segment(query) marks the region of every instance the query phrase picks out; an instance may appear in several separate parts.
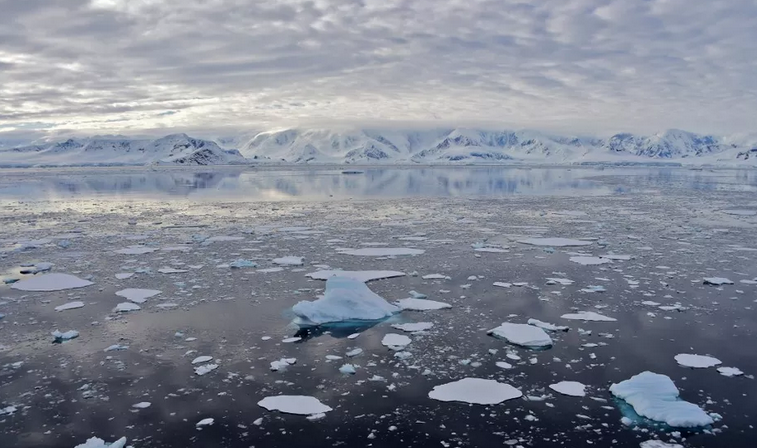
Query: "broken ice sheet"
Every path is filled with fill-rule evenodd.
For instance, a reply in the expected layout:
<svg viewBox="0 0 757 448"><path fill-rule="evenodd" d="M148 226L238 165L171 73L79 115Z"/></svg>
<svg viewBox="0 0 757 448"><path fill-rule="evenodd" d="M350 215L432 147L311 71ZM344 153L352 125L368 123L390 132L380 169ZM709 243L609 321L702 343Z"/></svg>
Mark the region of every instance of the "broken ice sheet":
<svg viewBox="0 0 757 448"><path fill-rule="evenodd" d="M538 327L526 324L502 323L500 326L490 330L487 333L493 336L503 339L512 344L528 348L548 348L553 345L553 341L545 331Z"/></svg>
<svg viewBox="0 0 757 448"><path fill-rule="evenodd" d="M674 357L676 361L680 366L694 368L707 368L715 366L721 364L721 361L718 359L713 357L700 355L690 354L679 354Z"/></svg>
<svg viewBox="0 0 757 448"><path fill-rule="evenodd" d="M276 258L272 260L273 263L282 266L302 266L304 263L304 257L290 256L286 256L284 257Z"/></svg>
<svg viewBox="0 0 757 448"><path fill-rule="evenodd" d="M407 299L402 299L396 302L399 307L403 310L420 311L438 310L443 309L451 308L452 306L446 303L442 302L424 299L410 298L405 298Z"/></svg>
<svg viewBox="0 0 757 448"><path fill-rule="evenodd" d="M160 290L127 288L123 290L117 291L115 294L128 300L135 303L140 304L146 302L150 298L162 293Z"/></svg>
<svg viewBox="0 0 757 448"><path fill-rule="evenodd" d="M586 394L585 390L586 386L580 382L572 381L562 381L556 384L552 384L548 387L553 390L564 395L576 397L584 397Z"/></svg>
<svg viewBox="0 0 757 448"><path fill-rule="evenodd" d="M10 288L22 291L37 292L47 292L81 288L93 285L91 281L84 280L73 275L58 273L51 273L24 279L13 284Z"/></svg>
<svg viewBox="0 0 757 448"><path fill-rule="evenodd" d="M521 397L522 393L517 389L507 384L498 382L494 380L475 378L465 378L460 380L440 385L434 386L427 396L432 399L447 402L453 401L474 404L489 405L501 403L505 401Z"/></svg>
<svg viewBox="0 0 757 448"><path fill-rule="evenodd" d="M96 437L92 437L82 444L77 445L73 448L126 448L127 438L123 437L111 443L107 443L102 439Z"/></svg>
<svg viewBox="0 0 757 448"><path fill-rule="evenodd" d="M269 411L277 411L290 414L301 415L310 415L323 413L331 411L332 408L322 403L316 398L311 396L291 395L268 396L256 403Z"/></svg>
<svg viewBox="0 0 757 448"><path fill-rule="evenodd" d="M398 350L402 349L411 343L413 341L407 336L393 333L389 333L384 336L381 342L384 346L394 350Z"/></svg>
<svg viewBox="0 0 757 448"><path fill-rule="evenodd" d="M73 301L75 302L71 302L55 307L55 311L59 312L69 310L81 308L85 306L84 302L80 301Z"/></svg>

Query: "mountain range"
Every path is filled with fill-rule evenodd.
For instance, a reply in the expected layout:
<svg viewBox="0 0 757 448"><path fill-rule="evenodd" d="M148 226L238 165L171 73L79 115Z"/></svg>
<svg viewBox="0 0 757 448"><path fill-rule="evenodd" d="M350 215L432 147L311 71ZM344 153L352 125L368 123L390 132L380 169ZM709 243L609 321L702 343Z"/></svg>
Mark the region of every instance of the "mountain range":
<svg viewBox="0 0 757 448"><path fill-rule="evenodd" d="M93 137L37 144L0 150L0 166L62 166L141 165L196 166L210 165L288 163L301 164L468 164L472 163L585 164L640 164L725 165L750 166L757 165L757 134L722 137L671 130L649 136L623 133L604 138L559 136L535 131L486 130L465 128L421 130L366 129L317 129L293 128L246 135L219 137L216 141L193 138L183 134L174 134L154 140L119 136Z"/></svg>

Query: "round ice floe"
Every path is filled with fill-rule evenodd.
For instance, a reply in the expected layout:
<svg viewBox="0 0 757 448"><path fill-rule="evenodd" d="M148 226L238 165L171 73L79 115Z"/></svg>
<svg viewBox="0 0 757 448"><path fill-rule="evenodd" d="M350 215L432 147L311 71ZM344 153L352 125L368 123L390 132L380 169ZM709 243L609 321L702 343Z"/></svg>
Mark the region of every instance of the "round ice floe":
<svg viewBox="0 0 757 448"><path fill-rule="evenodd" d="M541 328L535 326L524 324L504 323L500 326L488 331L488 334L501 338L512 344L530 348L546 348L552 346L553 342L549 335Z"/></svg>
<svg viewBox="0 0 757 448"><path fill-rule="evenodd" d="M435 400L447 402L454 401L475 404L490 405L521 397L522 393L517 389L509 385L492 380L476 378L465 378L460 380L436 386L429 392L428 396Z"/></svg>
<svg viewBox="0 0 757 448"><path fill-rule="evenodd" d="M573 239L563 238L528 238L526 239L518 240L519 243L537 246L569 247L575 247L592 245L594 243L591 241L586 241Z"/></svg>
<svg viewBox="0 0 757 448"><path fill-rule="evenodd" d="M92 282L82 279L72 275L59 273L50 273L25 279L15 283L10 287L13 289L32 292L45 292L56 291L80 288L92 285Z"/></svg>
<svg viewBox="0 0 757 448"><path fill-rule="evenodd" d="M680 365L685 367L696 368L707 368L715 366L721 364L721 361L716 358L707 356L690 354L679 354L675 356L676 362Z"/></svg>
<svg viewBox="0 0 757 448"><path fill-rule="evenodd" d="M285 413L300 415L310 415L328 412L333 408L323 404L317 399L311 396L283 395L267 397L257 403L258 405L270 411L276 410Z"/></svg>
<svg viewBox="0 0 757 448"><path fill-rule="evenodd" d="M570 396L577 397L583 397L586 395L585 390L586 386L580 382L570 381L564 381L548 386L553 390L559 393Z"/></svg>
<svg viewBox="0 0 757 448"><path fill-rule="evenodd" d="M395 350L401 349L410 344L413 341L407 336L393 333L389 333L384 336L381 342L384 346L388 347Z"/></svg>

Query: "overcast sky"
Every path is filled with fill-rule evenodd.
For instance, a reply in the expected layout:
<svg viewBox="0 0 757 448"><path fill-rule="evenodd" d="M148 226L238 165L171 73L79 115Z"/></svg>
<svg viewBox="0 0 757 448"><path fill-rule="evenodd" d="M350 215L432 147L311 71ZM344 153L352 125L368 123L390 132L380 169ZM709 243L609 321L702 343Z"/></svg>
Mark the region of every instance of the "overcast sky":
<svg viewBox="0 0 757 448"><path fill-rule="evenodd" d="M44 133L124 133L186 131L230 133L304 124L372 123L427 126L455 124L539 129L603 135L620 131L649 132L670 128L712 133L757 132L757 0L137 0L0 0L0 139Z"/></svg>

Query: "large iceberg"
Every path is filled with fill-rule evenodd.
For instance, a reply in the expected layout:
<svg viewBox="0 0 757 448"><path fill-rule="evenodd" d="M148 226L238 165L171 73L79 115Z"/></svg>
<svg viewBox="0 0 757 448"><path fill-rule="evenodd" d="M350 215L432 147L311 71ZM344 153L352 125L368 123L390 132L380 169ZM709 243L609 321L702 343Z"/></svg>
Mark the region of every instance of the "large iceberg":
<svg viewBox="0 0 757 448"><path fill-rule="evenodd" d="M292 310L299 319L301 324L312 325L350 321L369 321L387 318L400 311L400 308L389 303L384 299L370 290L364 282L352 278L342 277L330 277L326 283L326 291L322 297L314 301L302 301L293 306Z"/></svg>
<svg viewBox="0 0 757 448"><path fill-rule="evenodd" d="M701 427L713 424L713 418L695 404L684 401L679 398L679 391L673 382L668 376L645 371L627 380L614 384L610 388L610 392L615 396L622 399L632 406L638 415L653 420L666 423L673 427Z"/></svg>

